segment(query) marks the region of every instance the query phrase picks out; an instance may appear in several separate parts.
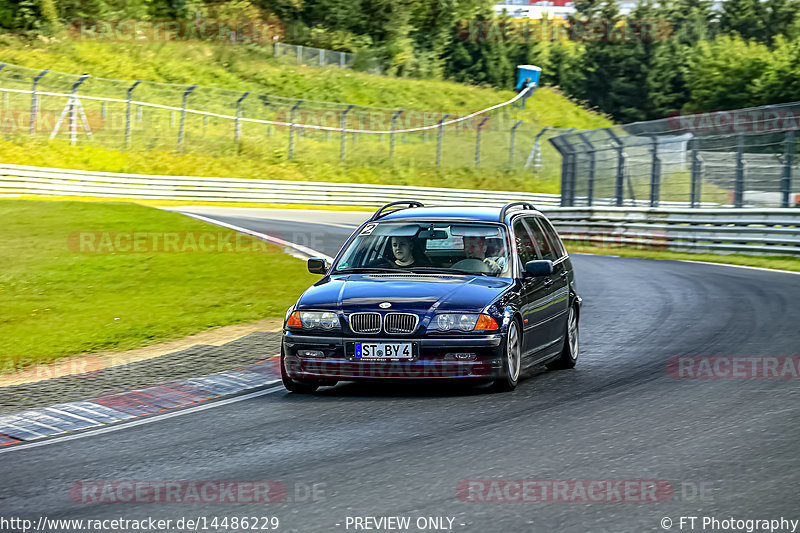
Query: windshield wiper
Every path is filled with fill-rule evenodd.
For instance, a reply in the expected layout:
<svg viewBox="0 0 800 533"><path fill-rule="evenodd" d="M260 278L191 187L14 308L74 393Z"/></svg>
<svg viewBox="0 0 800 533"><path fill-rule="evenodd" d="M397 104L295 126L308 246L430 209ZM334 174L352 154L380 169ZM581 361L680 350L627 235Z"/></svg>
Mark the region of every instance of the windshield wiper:
<svg viewBox="0 0 800 533"><path fill-rule="evenodd" d="M410 270L396 268L386 267L354 267L356 268L338 269L333 272L339 274L360 273L406 273L411 273Z"/></svg>
<svg viewBox="0 0 800 533"><path fill-rule="evenodd" d="M435 272L451 274L480 275L484 275L484 273L474 272L469 271L450 268L442 267L412 267L411 270L413 272L419 271L430 272Z"/></svg>

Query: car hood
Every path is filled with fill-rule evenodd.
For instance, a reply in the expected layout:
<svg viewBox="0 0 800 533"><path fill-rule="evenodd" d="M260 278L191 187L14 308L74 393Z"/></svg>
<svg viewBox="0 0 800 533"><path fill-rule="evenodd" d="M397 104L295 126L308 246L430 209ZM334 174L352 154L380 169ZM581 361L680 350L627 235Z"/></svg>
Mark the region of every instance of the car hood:
<svg viewBox="0 0 800 533"><path fill-rule="evenodd" d="M307 290L298 301L297 309L332 310L349 312L381 310L403 312L412 312L423 315L438 311L480 311L513 285L512 279L477 276L352 274L325 278ZM392 304L389 308L378 307L383 303Z"/></svg>

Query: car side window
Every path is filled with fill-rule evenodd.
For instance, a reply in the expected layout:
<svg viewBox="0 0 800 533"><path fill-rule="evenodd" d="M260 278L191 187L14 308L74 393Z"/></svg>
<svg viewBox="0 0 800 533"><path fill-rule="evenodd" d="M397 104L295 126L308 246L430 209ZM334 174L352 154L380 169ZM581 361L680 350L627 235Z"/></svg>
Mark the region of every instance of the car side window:
<svg viewBox="0 0 800 533"><path fill-rule="evenodd" d="M541 251L542 259L546 260L555 261L558 259L558 254L556 250L545 236L544 232L533 217L529 217L526 221L528 226L530 229L536 243Z"/></svg>
<svg viewBox="0 0 800 533"><path fill-rule="evenodd" d="M539 217L535 218L543 230L548 240L551 244L552 249L554 250L558 258L564 257L566 254L566 250L560 238L550 222L546 219Z"/></svg>
<svg viewBox="0 0 800 533"><path fill-rule="evenodd" d="M539 259L538 248L522 218L517 218L513 224L513 231L519 258L523 267L527 262Z"/></svg>

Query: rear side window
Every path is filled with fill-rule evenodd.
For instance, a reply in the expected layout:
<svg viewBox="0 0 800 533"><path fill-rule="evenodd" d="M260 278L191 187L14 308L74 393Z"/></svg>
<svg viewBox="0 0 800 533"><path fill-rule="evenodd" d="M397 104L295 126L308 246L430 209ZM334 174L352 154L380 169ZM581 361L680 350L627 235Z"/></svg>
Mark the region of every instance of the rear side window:
<svg viewBox="0 0 800 533"><path fill-rule="evenodd" d="M522 218L517 218L513 224L513 231L519 257L523 267L527 262L537 260L539 259L538 252L538 248Z"/></svg>
<svg viewBox="0 0 800 533"><path fill-rule="evenodd" d="M550 222L546 219L538 217L535 219L538 221L558 258L566 256L566 250L560 238Z"/></svg>
<svg viewBox="0 0 800 533"><path fill-rule="evenodd" d="M545 235L544 231L537 223L533 217L529 217L526 221L541 252L542 259L546 260L555 261L559 258L559 252L558 250Z"/></svg>

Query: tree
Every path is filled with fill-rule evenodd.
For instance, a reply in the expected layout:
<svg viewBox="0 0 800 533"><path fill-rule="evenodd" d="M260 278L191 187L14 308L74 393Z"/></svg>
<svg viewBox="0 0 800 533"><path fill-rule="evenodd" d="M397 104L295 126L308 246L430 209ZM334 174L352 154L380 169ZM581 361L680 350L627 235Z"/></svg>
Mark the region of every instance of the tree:
<svg viewBox="0 0 800 533"><path fill-rule="evenodd" d="M765 10L760 0L726 0L723 4L722 11L720 15L719 25L720 33L730 34L735 32L744 39L754 39L765 42L768 32L765 19Z"/></svg>

